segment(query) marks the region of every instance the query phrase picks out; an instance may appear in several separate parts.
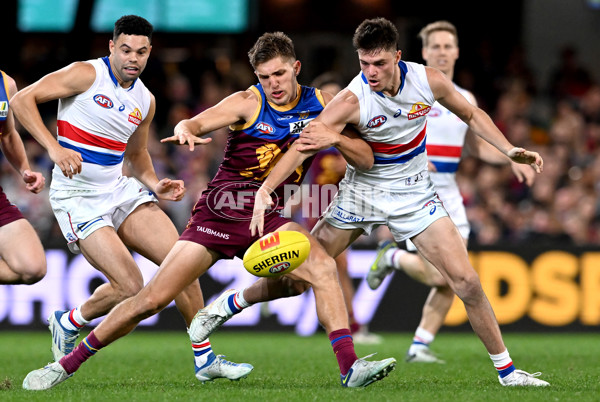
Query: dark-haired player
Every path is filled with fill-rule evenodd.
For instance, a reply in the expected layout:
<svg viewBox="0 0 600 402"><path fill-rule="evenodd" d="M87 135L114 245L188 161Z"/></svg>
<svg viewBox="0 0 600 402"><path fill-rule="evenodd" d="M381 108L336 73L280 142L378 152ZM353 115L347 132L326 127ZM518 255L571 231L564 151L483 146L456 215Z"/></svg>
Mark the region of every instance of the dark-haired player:
<svg viewBox="0 0 600 402"><path fill-rule="evenodd" d="M77 62L47 75L14 96L13 105L15 113L24 126L47 151L55 164L50 189L50 201L57 220L72 252L82 253L90 264L105 275L109 282L97 287L90 298L74 309L52 313L48 319L52 337L52 350L56 362L72 351L81 328L90 321L106 314L118 303L136 294L144 286L142 274L129 250L133 250L159 265L178 239L178 232L169 218L157 205L158 199L179 201L186 191L182 180L157 179L147 147L149 127L155 112L155 99L139 78L146 65L151 49L152 24L139 16L127 15L116 21L112 39L109 43L110 56L83 62ZM236 379L247 376L252 369L251 365L231 363L213 353L209 341L191 345L195 355L196 375L200 382L222 377ZM198 281L190 282L183 292L174 296L177 306L188 326L197 310L204 302ZM59 99L58 114L58 137L54 136L46 129L36 104ZM124 160L128 163L134 177L123 176L122 171Z"/></svg>
<svg viewBox="0 0 600 402"><path fill-rule="evenodd" d="M463 120L474 132L515 162L531 165L539 174L544 164L538 153L513 146L503 135L485 112L468 102L442 71L416 63L401 61L397 29L388 19L378 18L363 21L354 32L353 44L358 56L361 72L327 106L317 119L309 125L300 138L278 164L257 193L254 218L251 225L252 231L263 232L262 216L271 202L271 189L317 150L328 148L332 142L338 141L339 133L348 124L354 126L374 150L375 160L371 170L358 170L349 165L339 192L311 233L331 256L336 256L363 233L369 234L375 226L386 225L397 241L411 240L423 256L439 270L451 288L464 303L471 325L487 350L503 386L545 386L550 385L533 374L516 369L506 347L492 308L481 286L478 275L469 262L465 244L437 195L427 169L426 136L427 115L437 101ZM262 278L251 286L260 289L267 286ZM195 327L200 316L196 316L190 328Z"/></svg>
<svg viewBox="0 0 600 402"><path fill-rule="evenodd" d="M301 65L296 58L293 43L285 34L278 32L262 34L249 53L250 62L260 83L235 93L191 119L182 121L175 127L174 136L162 140L189 145L190 150L211 140L198 137L223 127L231 128L223 161L217 173L194 207L188 225L152 280L135 296L121 303L69 354L57 362L28 374L24 381L24 388L38 390L51 388L69 377L86 360L103 347L132 331L140 321L162 310L188 285L202 275L219 259L240 256L259 236L250 233L249 226L253 213L254 193L299 135L304 127L319 114L332 96L310 87L300 86L297 81ZM287 183L296 186L303 180L310 163L309 159L292 171L274 191L280 200L279 205L265 220L267 231L294 230L307 234L311 243L311 252L306 261L294 271L280 278L268 280L269 285L260 290L275 297L284 297L291 293L278 293L280 289L288 289L279 283L294 284L296 292L301 292L312 286L315 295L318 317L328 333L340 370L343 386L362 387L382 378L395 366L393 357L376 362L357 358L348 326L348 316L337 276L335 262L303 227L280 214ZM369 169L374 158L369 146L355 135L342 136L336 145L348 161L359 169ZM227 291L211 305L218 309L238 311L265 295L243 292ZM202 334L202 328L196 326L189 329L191 343L203 342L207 337Z"/></svg>

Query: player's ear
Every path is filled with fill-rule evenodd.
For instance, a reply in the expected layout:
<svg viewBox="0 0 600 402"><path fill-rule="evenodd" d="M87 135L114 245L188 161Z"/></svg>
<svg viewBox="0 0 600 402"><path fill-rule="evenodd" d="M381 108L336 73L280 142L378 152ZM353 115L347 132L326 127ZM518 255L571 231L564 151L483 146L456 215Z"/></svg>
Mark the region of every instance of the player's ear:
<svg viewBox="0 0 600 402"><path fill-rule="evenodd" d="M295 76L298 76L300 72L301 68L301 62L298 60L297 60L293 63L293 67L295 74Z"/></svg>
<svg viewBox="0 0 600 402"><path fill-rule="evenodd" d="M397 50L396 55L396 65L401 59L402 52L401 50Z"/></svg>

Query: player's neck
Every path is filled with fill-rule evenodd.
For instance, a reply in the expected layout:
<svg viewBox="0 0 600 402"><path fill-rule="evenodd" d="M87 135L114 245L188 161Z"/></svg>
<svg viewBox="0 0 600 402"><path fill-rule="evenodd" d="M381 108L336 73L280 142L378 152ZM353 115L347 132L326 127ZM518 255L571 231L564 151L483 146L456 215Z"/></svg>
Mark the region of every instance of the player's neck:
<svg viewBox="0 0 600 402"><path fill-rule="evenodd" d="M401 84L402 77L400 69L397 65L396 67L392 78L392 81L389 87L383 90L384 95L392 97L396 96L398 94Z"/></svg>

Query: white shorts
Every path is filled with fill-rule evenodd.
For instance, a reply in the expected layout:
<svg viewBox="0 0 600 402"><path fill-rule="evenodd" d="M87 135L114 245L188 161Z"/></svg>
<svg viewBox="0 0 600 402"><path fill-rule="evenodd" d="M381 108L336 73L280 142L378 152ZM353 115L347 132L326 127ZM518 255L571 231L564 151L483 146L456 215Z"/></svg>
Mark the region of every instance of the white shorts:
<svg viewBox="0 0 600 402"><path fill-rule="evenodd" d="M470 234L470 225L467 219L466 210L464 206L463 199L458 188L458 187L453 186L436 187L439 196L449 216L458 229L460 234L463 239L468 239ZM408 251L416 251L416 247L410 240L406 240L406 246Z"/></svg>
<svg viewBox="0 0 600 402"><path fill-rule="evenodd" d="M84 239L101 227L110 226L117 230L125 219L140 205L150 202L158 202L154 194L134 178L122 176L115 186L100 190L50 190L50 202L55 216L71 252L79 255L80 251L76 243L80 239Z"/></svg>
<svg viewBox="0 0 600 402"><path fill-rule="evenodd" d="M391 191L375 187L370 187L349 183L344 180L340 185L340 190L322 217L331 225L340 229L363 229L366 235L370 234L373 229L381 225L387 225L396 241L403 241L420 233L435 221L448 215L438 197L428 176L421 176L418 181L410 181L404 189Z"/></svg>

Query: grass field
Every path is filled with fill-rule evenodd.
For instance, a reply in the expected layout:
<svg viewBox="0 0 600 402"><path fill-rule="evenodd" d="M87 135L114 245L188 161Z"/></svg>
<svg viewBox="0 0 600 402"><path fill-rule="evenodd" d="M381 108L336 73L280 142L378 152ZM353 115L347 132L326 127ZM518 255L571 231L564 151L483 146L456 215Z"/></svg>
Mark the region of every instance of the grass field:
<svg viewBox="0 0 600 402"><path fill-rule="evenodd" d="M408 364L402 360L411 338L410 334L384 334L384 343L376 346L356 346L359 357L378 351L376 358L394 357L399 361L396 369L387 378L364 389L345 389L340 386L337 364L324 333L305 338L286 333L242 333L223 330L212 336L213 350L237 362L251 362L256 368L248 378L237 382L219 380L202 385L193 376L192 352L186 335L178 332L156 333L138 331L118 341L91 359L69 380L49 391L34 392L21 390L22 380L29 371L41 367L51 359L49 333L0 332L0 401L167 401L176 400L249 401L502 401L510 399L520 401L600 401L600 337L596 334L506 334L505 339L516 367L532 372L543 371L542 378L550 382L552 387L519 389L502 387L498 382L491 362L479 340L472 334L440 334L433 349L448 362L444 365Z"/></svg>

